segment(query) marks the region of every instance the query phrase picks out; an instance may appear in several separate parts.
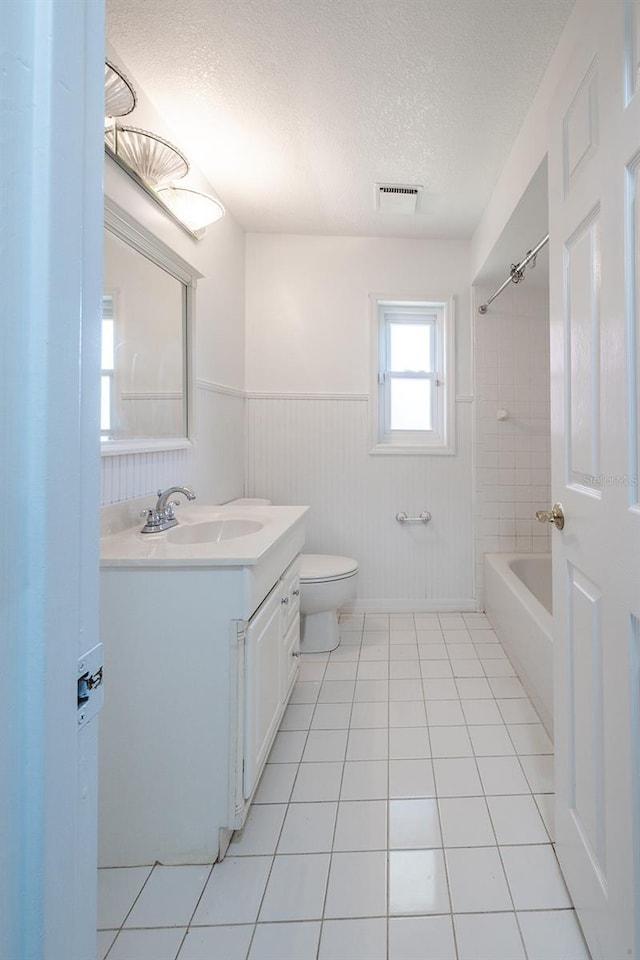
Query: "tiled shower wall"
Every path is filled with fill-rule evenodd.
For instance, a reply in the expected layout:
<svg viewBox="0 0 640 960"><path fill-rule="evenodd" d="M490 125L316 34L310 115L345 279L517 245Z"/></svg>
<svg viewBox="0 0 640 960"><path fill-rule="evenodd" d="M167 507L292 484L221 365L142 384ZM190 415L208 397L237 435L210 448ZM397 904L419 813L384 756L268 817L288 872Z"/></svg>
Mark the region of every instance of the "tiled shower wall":
<svg viewBox="0 0 640 960"><path fill-rule="evenodd" d="M475 314L475 396L476 589L483 600L483 555L488 552L549 552L549 529L535 520L535 511L550 506L549 310L547 290L525 282L519 286L510 285L490 307L485 315ZM475 307L494 291L476 288ZM507 410L506 419L498 419L498 410Z"/></svg>

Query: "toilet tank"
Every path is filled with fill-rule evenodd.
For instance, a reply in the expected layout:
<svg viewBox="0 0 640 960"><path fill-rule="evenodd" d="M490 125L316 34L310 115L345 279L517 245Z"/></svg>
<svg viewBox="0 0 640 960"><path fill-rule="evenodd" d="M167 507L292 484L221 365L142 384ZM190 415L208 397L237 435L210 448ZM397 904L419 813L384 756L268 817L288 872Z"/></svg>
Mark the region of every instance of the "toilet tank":
<svg viewBox="0 0 640 960"><path fill-rule="evenodd" d="M272 501L268 499L258 498L239 498L227 502L223 505L230 506L263 506L272 505Z"/></svg>

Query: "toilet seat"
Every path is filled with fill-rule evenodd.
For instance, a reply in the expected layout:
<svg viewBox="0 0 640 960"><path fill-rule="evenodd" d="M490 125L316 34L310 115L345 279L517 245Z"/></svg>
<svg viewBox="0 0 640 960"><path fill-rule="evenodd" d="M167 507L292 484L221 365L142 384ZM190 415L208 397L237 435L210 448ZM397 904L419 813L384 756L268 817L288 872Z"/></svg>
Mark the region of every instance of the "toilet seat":
<svg viewBox="0 0 640 960"><path fill-rule="evenodd" d="M321 583L342 580L355 575L358 571L358 562L352 558L337 555L315 554L302 554L300 558L300 582L305 583Z"/></svg>

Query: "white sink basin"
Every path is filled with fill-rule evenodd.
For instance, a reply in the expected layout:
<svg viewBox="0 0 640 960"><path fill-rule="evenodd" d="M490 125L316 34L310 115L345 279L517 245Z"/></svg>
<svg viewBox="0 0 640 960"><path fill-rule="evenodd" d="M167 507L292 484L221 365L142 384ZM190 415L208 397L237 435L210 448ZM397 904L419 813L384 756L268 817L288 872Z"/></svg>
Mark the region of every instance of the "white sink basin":
<svg viewBox="0 0 640 960"><path fill-rule="evenodd" d="M140 498L128 505L117 528L101 537L101 567L163 567L174 568L259 566L259 577L278 575L282 570L269 565L284 563L287 558L282 554L283 544L295 544L298 553L303 543L304 519L309 507L262 505L258 506L189 504L180 508L178 525L158 535L141 533L139 516L141 507L153 507L149 498Z"/></svg>
<svg viewBox="0 0 640 960"><path fill-rule="evenodd" d="M214 543L234 539L256 533L263 528L264 523L254 520L233 518L223 519L180 525L169 530L167 534L167 540L176 544L191 544Z"/></svg>

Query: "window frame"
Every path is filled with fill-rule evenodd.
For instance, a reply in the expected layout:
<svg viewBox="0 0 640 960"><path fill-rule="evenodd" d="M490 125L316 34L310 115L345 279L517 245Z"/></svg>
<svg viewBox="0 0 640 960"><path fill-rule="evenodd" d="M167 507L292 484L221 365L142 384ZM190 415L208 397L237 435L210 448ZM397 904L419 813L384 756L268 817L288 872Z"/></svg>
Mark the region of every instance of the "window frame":
<svg viewBox="0 0 640 960"><path fill-rule="evenodd" d="M446 300L424 299L409 299L376 294L372 294L372 372L370 402L371 418L371 454L448 455L455 454L455 366L454 353L455 331L455 305L453 297ZM433 315L433 368L428 371L393 371L389 369L390 333L392 323L411 322L421 323L429 322L429 315ZM394 379L430 380L432 384L432 429L423 431L390 430L390 399L391 385Z"/></svg>

